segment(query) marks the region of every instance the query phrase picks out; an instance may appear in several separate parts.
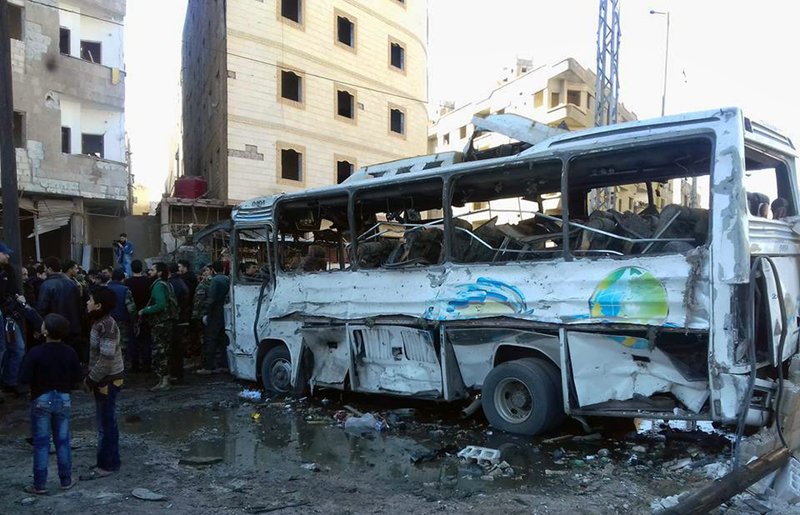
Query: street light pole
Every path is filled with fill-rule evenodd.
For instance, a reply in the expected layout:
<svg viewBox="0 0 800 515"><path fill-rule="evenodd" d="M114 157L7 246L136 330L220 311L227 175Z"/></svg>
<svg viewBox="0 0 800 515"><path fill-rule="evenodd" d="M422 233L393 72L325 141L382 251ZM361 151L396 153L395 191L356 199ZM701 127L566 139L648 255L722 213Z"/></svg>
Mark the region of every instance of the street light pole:
<svg viewBox="0 0 800 515"><path fill-rule="evenodd" d="M668 65L669 55L669 46L670 24L670 11L661 11L651 10L649 14L666 15L666 39L665 48L664 71L664 80L662 98L662 107L661 112L662 118L665 114L665 110L667 90Z"/></svg>

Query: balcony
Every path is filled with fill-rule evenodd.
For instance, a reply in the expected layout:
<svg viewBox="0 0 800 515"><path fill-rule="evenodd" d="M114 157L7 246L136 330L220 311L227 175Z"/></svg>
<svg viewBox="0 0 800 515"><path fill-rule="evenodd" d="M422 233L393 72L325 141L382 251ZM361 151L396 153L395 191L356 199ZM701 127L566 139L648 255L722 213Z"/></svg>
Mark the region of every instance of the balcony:
<svg viewBox="0 0 800 515"><path fill-rule="evenodd" d="M102 64L94 63L78 58L62 54L59 61L58 79L61 83L61 91L69 96L113 107L120 110L124 108L125 90L124 71L108 67Z"/></svg>

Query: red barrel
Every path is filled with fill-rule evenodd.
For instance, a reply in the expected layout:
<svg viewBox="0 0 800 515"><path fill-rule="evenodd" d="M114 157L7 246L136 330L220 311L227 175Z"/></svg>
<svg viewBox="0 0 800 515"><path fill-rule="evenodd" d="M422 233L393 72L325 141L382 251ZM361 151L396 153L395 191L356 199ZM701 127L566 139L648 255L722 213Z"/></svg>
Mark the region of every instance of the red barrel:
<svg viewBox="0 0 800 515"><path fill-rule="evenodd" d="M182 176L175 181L174 195L176 198L195 199L202 197L207 191L207 182L203 177L195 176Z"/></svg>

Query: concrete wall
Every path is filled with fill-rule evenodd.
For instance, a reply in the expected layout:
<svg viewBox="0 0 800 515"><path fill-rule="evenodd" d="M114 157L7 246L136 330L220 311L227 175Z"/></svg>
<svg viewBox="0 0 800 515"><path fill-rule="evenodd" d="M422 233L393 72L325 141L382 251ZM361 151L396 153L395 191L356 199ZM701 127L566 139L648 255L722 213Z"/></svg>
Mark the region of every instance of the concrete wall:
<svg viewBox="0 0 800 515"><path fill-rule="evenodd" d="M81 5L61 4L62 8L74 12L59 11L60 26L69 29L71 42L69 55L80 59L80 44L81 40L101 43L101 64L110 67L123 68L123 30L120 26L80 15Z"/></svg>
<svg viewBox="0 0 800 515"><path fill-rule="evenodd" d="M227 51L227 66L221 71L222 91L218 97L215 82L206 92L208 103L184 100L184 146L189 174L198 169L214 171L209 182L212 196L233 204L259 195L333 184L336 180L336 160L346 160L357 167L425 153L428 121L425 103L427 96L426 2L320 1L305 5L300 25L280 16L279 1L228 0L225 37L209 32L199 16L208 13L205 2L190 1L185 33L184 68L192 68L191 55L202 42L224 41ZM280 178L279 157L281 148L289 148L302 152L302 179L297 181ZM296 71L302 78L302 102L281 99L278 80L283 69ZM208 128L190 125L191 119L209 125L217 111L203 117L198 114L216 104L217 97L225 115L225 136L215 136ZM342 15L355 22L355 49L336 42L336 17ZM355 118L350 120L336 115L336 91L344 88L355 96ZM405 71L398 71L389 65L390 41L400 42L405 48ZM405 112L405 135L399 136L389 131L389 108L399 108ZM195 144L201 132L206 132L205 146ZM217 79L213 64L205 77ZM224 179L213 176L218 172Z"/></svg>

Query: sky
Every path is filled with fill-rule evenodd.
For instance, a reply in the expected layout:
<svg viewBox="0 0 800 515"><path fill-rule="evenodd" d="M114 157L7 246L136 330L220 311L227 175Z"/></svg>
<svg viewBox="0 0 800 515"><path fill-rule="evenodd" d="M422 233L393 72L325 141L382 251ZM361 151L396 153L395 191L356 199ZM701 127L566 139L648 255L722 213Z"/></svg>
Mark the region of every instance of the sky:
<svg viewBox="0 0 800 515"><path fill-rule="evenodd" d="M620 101L641 119L660 115L664 78L666 16L649 14L650 9L670 12L669 66L667 72L666 114L735 105L743 107L747 115L775 126L800 143L800 103L796 92L800 71L800 46L797 23L800 18L800 2L789 0L620 0L622 36L620 50ZM429 103L432 110L444 99L461 104L487 96L503 67L514 63L516 57L532 58L535 66L552 64L570 56L576 58L583 66L595 70L598 0L491 0L429 0ZM175 135L179 109L180 44L186 0L128 0L125 54L127 71L126 114L135 182L147 184L159 196L173 155L168 143Z"/></svg>

